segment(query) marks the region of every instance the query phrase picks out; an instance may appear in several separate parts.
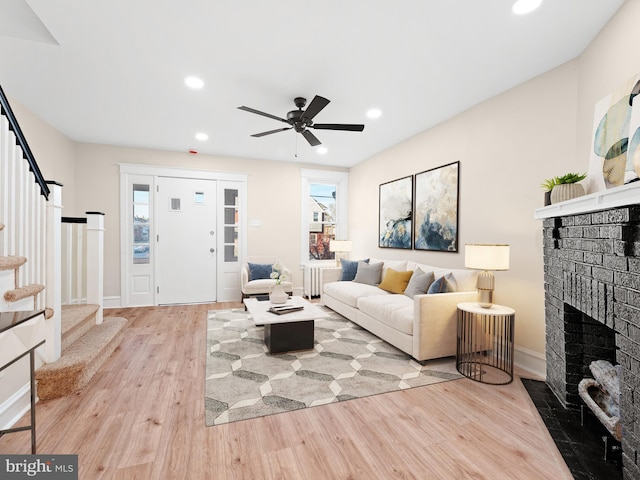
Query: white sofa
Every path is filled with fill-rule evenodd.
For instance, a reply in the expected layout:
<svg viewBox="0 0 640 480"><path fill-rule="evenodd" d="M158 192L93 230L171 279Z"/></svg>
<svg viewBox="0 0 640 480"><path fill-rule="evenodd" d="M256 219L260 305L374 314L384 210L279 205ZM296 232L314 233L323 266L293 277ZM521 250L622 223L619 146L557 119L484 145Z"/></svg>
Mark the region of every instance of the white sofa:
<svg viewBox="0 0 640 480"><path fill-rule="evenodd" d="M426 272L434 272L435 280L451 272L457 286L457 291L449 293L418 294L411 298L404 294L392 294L375 286L351 281L341 281L341 267L322 269L322 290L321 303L420 361L455 355L456 351L457 325L457 304L461 302L470 302L477 301L477 292L476 288L477 272L463 269L449 269L420 264L410 261L386 261L371 258L370 264L383 262L382 279L389 267L396 271L403 271L420 269Z"/></svg>

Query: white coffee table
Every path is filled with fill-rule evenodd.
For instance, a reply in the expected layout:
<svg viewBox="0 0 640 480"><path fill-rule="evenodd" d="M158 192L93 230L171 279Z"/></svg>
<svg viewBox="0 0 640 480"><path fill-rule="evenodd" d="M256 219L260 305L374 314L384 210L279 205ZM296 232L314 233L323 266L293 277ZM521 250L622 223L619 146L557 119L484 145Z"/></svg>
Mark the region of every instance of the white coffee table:
<svg viewBox="0 0 640 480"><path fill-rule="evenodd" d="M274 305L268 300L261 301L254 298L245 298L244 302L256 325L263 325L265 343L270 353L275 353L298 350L312 349L314 345L314 319L325 318L329 316L319 307L298 296L289 298L285 305L303 306L302 310L279 315L267 311Z"/></svg>

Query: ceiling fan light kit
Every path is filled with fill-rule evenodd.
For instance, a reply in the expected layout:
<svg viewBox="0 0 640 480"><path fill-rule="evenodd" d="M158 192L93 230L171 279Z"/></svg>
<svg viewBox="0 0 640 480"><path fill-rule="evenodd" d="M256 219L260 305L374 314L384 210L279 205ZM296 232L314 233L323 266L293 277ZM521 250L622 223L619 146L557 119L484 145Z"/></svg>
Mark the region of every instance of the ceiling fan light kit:
<svg viewBox="0 0 640 480"><path fill-rule="evenodd" d="M289 111L286 115L286 119L245 106L238 107L238 109L277 120L288 124L290 126L258 133L251 135L253 137L260 137L292 129L303 136L311 146L316 146L321 145L320 141L308 128L329 130L352 131L362 132L364 129L364 124L314 124L313 118L325 108L330 101L323 97L316 95L307 108L303 110L306 104L306 99L302 97L297 97L293 100L297 110Z"/></svg>

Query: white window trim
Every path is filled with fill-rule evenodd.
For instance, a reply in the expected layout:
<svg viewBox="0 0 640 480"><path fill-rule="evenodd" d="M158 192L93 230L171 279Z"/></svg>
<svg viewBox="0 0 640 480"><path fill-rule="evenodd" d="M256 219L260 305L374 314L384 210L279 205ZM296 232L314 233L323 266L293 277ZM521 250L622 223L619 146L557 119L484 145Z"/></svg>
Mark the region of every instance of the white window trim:
<svg viewBox="0 0 640 480"><path fill-rule="evenodd" d="M325 170L301 169L301 202L302 206L301 229L301 265L307 265L310 263L327 263L321 260L317 261L309 260L309 239L308 230L310 185L315 183L336 184L336 239L347 239L348 213L348 188L349 172Z"/></svg>

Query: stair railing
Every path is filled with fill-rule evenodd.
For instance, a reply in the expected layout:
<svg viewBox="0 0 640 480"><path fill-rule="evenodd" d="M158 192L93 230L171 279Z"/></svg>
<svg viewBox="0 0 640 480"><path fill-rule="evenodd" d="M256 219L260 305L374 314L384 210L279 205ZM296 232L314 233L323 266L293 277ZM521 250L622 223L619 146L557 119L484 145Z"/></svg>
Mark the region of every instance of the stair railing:
<svg viewBox="0 0 640 480"><path fill-rule="evenodd" d="M62 261L61 284L62 292L61 297L63 305L86 304L98 304L100 309L96 313L96 324L102 323L102 317L104 264L104 214L100 212L86 212L87 217L62 217L61 263Z"/></svg>
<svg viewBox="0 0 640 480"><path fill-rule="evenodd" d="M29 163L24 161L24 153L8 117L3 113L0 118L0 222L4 224L3 233L0 237L0 255L22 256L27 258L27 263L18 270L19 279L15 282L21 286L35 284L46 285L45 280L46 208L47 200L34 179ZM38 294L31 308L42 309L45 305L44 296ZM47 197L51 191L45 183Z"/></svg>

